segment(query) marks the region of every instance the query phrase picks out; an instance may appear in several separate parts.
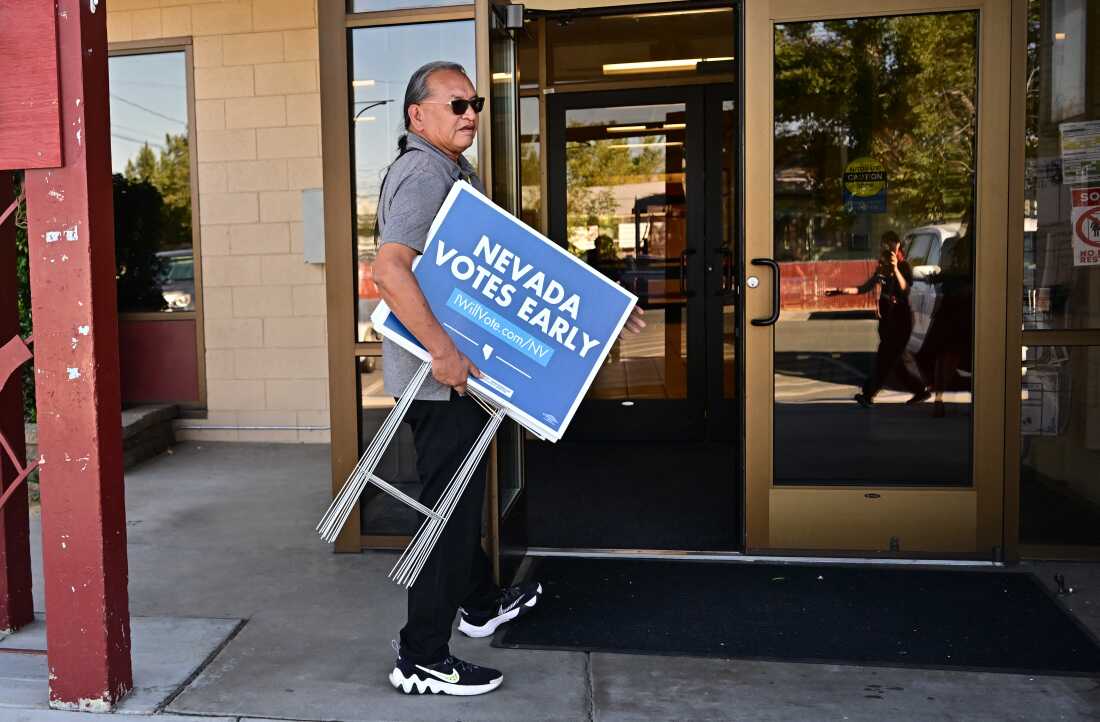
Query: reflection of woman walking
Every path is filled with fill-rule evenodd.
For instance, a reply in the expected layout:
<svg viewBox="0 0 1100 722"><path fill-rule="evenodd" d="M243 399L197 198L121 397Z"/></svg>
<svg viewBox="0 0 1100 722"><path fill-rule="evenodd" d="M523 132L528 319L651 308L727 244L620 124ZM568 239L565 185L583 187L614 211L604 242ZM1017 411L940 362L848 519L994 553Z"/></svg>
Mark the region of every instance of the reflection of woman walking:
<svg viewBox="0 0 1100 722"><path fill-rule="evenodd" d="M879 342L874 369L854 398L861 406L870 407L875 396L896 366L902 382L913 394L906 404L915 404L927 399L930 394L913 357L906 349L913 325L912 315L908 299L912 281L911 266L906 262L898 235L891 230L882 234L882 250L878 267L873 275L858 287L835 288L826 291L826 295L854 295L866 293L880 287L878 306L879 322L878 326Z"/></svg>
<svg viewBox="0 0 1100 722"><path fill-rule="evenodd" d="M927 371L929 363L932 367L933 389L935 393L932 416L945 417L943 395L955 382L959 368L970 369L972 329L972 295L971 266L972 248L971 223L967 222L967 230L963 235L948 240L941 251L944 267L933 280L939 290L937 303L919 355Z"/></svg>

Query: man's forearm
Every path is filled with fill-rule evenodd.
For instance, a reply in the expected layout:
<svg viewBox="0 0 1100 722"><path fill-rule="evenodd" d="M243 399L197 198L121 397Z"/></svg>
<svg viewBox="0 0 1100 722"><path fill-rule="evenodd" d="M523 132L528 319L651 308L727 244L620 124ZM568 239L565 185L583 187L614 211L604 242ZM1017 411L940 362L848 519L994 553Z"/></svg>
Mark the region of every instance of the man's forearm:
<svg viewBox="0 0 1100 722"><path fill-rule="evenodd" d="M451 348L453 343L435 317L416 279L411 270L397 266L392 266L385 275L385 280L375 279L380 291L382 298L401 322L429 352L434 357L439 357Z"/></svg>

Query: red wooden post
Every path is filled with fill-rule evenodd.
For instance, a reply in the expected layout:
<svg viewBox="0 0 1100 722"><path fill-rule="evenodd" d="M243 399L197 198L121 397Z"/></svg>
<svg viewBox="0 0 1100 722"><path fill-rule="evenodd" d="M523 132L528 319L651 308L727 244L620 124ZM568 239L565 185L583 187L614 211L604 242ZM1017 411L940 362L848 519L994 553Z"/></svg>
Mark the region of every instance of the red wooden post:
<svg viewBox="0 0 1100 722"><path fill-rule="evenodd" d="M28 499L25 482L20 484L0 509L0 631L13 631L33 621L32 585L29 534ZM15 234L15 219L10 217L0 225L0 347L19 334L17 299ZM21 368L15 370L5 382L6 371L0 367L0 435L6 439L21 464L25 464L25 446L21 379ZM4 451L0 448L0 498L20 473ZM14 200L14 190L10 173L0 172L0 216Z"/></svg>
<svg viewBox="0 0 1100 722"><path fill-rule="evenodd" d="M63 165L57 169L27 170L26 186L37 396L47 640L51 707L106 711L132 689L121 422L107 66L106 10L103 3L90 0L57 0Z"/></svg>

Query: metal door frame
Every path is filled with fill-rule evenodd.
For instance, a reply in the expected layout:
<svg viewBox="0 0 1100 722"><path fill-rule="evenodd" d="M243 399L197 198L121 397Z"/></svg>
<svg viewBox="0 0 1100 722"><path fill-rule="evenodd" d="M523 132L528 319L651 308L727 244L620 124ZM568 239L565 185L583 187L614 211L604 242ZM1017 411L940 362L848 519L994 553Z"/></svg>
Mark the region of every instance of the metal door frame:
<svg viewBox="0 0 1100 722"><path fill-rule="evenodd" d="M937 511L946 503L973 505L973 529L960 532L974 541L957 549L916 550L915 555L996 559L1003 549L1005 457L1006 349L1005 282L1008 264L1003 241L1008 235L1009 155L1002 151L1009 136L1010 98L1011 4L994 0L840 0L826 5L810 0L763 0L743 4L743 97L751 99L744 110L744 260L773 255L773 36L775 23L959 11L978 11L978 115L977 224L981 230L974 260L974 397L972 410L973 482L968 488L930 487L815 486L777 487L773 482L773 360L774 336L773 327L744 325L745 427L746 550L750 552L806 552L825 549L847 552L830 540L830 521L818 511L830 503L850 521L860 514L876 514L863 501L869 493L938 523ZM759 288L746 292L741 308L744 318L768 317L772 312L773 278L761 273ZM784 548L776 542L778 524L790 528L795 523L806 530L802 537L814 541L804 547ZM868 556L885 555L871 546L853 550Z"/></svg>

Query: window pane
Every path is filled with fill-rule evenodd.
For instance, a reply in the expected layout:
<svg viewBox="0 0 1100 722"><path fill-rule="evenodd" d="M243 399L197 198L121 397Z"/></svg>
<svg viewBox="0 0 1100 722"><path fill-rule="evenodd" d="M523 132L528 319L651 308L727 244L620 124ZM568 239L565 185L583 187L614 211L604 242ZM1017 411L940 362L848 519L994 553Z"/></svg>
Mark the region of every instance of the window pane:
<svg viewBox="0 0 1100 722"><path fill-rule="evenodd" d="M565 23L550 19L546 24L549 51L550 75L554 84L590 81L656 79L662 83L706 73L734 73L730 36L734 26L734 14L732 8L706 8L686 11L643 12L595 17L577 17Z"/></svg>
<svg viewBox="0 0 1100 722"><path fill-rule="evenodd" d="M353 136L355 166L353 182L355 196L357 259L357 323L356 338L360 341L377 341L381 338L371 330L369 316L381 297L371 278L370 268L377 251L375 232L377 201L386 168L397 156L397 138L404 132L403 101L406 85L413 72L423 64L440 59L462 64L476 86L474 25L472 20L356 29L351 31L352 58ZM477 168L477 142L464 155Z"/></svg>
<svg viewBox="0 0 1100 722"><path fill-rule="evenodd" d="M1033 0L1029 3L1025 148L1024 329L1069 329L1100 328L1100 121L1100 105L1088 99L1100 80L1100 65L1089 54L1088 33L1100 28L1100 0Z"/></svg>
<svg viewBox="0 0 1100 722"><path fill-rule="evenodd" d="M360 398L359 441L359 455L363 453L380 429L394 402L394 398L384 393L383 385L382 359L378 356L357 357L358 378ZM417 512L372 485L367 485L360 498L361 529L363 534L394 535L412 535L422 521ZM416 469L416 458L410 426L403 423L384 453L374 474L417 499L422 489Z"/></svg>
<svg viewBox="0 0 1100 722"><path fill-rule="evenodd" d="M687 108L684 104L655 105L574 109L566 110L565 125L567 247L570 252L638 295L646 310L646 327L640 334L623 334L615 342L589 390L589 398L611 400L682 399L687 397L688 295L682 270L687 258L686 162Z"/></svg>
<svg viewBox="0 0 1100 722"><path fill-rule="evenodd" d="M524 24L524 31L518 35L517 44L517 61L519 68L519 77L520 87L524 89L537 88L539 83L538 33L539 23L527 20Z"/></svg>
<svg viewBox="0 0 1100 722"><path fill-rule="evenodd" d="M403 9L423 7L430 7L454 5L464 5L473 4L468 0L347 0L348 12L354 13Z"/></svg>
<svg viewBox="0 0 1100 722"><path fill-rule="evenodd" d="M531 227L545 231L541 226L541 172L540 155L541 151L540 138L540 100L534 97L525 97L520 99L521 197L521 219Z"/></svg>
<svg viewBox="0 0 1100 722"><path fill-rule="evenodd" d="M512 40L513 32L505 29L494 12L491 16L489 52L491 77L490 90L490 104L491 112L485 120L491 122L493 144L491 157L492 177L491 196L495 203L511 213L518 213L521 203L519 197L519 160L517 115L520 111L518 92L518 68L516 62L516 43Z"/></svg>
<svg viewBox="0 0 1100 722"><path fill-rule="evenodd" d="M114 182L116 253L118 261L118 305L120 311L194 311L194 288L189 141L185 55L184 51L110 57L109 66L112 167Z"/></svg>
<svg viewBox="0 0 1100 722"><path fill-rule="evenodd" d="M775 328L774 470L777 484L969 484L971 480L973 257L978 230L973 223L977 116L977 13L967 12L782 24L775 28L774 256L781 266L781 317Z"/></svg>
<svg viewBox="0 0 1100 722"><path fill-rule="evenodd" d="M1024 348L1021 406L1021 444L1020 539L1024 544L1100 545L1100 380L1100 347L1074 347L1044 346Z"/></svg>

